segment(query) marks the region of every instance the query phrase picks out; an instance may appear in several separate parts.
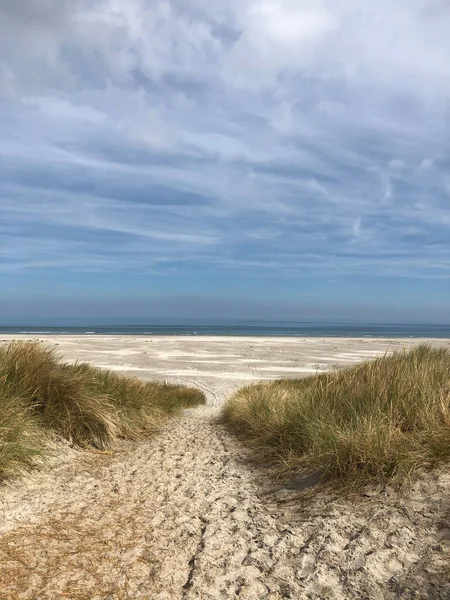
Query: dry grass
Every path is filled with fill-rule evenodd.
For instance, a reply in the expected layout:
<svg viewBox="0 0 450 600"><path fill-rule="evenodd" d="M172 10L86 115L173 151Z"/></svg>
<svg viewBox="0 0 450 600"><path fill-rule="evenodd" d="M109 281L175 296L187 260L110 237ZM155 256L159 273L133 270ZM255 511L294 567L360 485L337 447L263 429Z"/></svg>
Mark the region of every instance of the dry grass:
<svg viewBox="0 0 450 600"><path fill-rule="evenodd" d="M0 573L0 599L5 600L17 600L19 593L29 592L26 597L79 600L91 600L95 598L113 598L119 600L129 600L132 596L129 589L130 580L139 578L151 583L154 567L145 556L149 553L143 528L138 523L133 512L127 515L119 512L115 504L110 504L107 509L114 515L109 528L80 512L70 512L47 519L35 526L23 526L3 534L0 546L0 558L2 566Z"/></svg>
<svg viewBox="0 0 450 600"><path fill-rule="evenodd" d="M39 428L30 414L25 403L20 396L11 395L6 385L5 377L0 377L0 479L19 473L34 462L35 458L42 454L42 447Z"/></svg>
<svg viewBox="0 0 450 600"><path fill-rule="evenodd" d="M84 378L91 380L92 389L101 397L107 397L119 417L119 427L120 435L129 438L134 438L152 429L169 415L177 414L181 408L189 408L204 403L205 399L203 394L199 389L176 385L145 381L132 377L125 377L113 372L93 367L85 363L64 367Z"/></svg>
<svg viewBox="0 0 450 600"><path fill-rule="evenodd" d="M134 438L152 430L170 415L174 415L182 408L204 403L204 396L199 390L172 385L165 386L159 383L142 381L94 368L85 364L72 365L61 363L50 350L35 342L13 342L0 348L0 478L17 473L31 463L35 457L43 452L47 436L55 433L74 444L106 448L118 436Z"/></svg>
<svg viewBox="0 0 450 600"><path fill-rule="evenodd" d="M401 352L336 371L296 380L282 380L249 386L241 389L227 403L223 412L223 418L230 428L258 447L259 454L274 461L280 468L292 471L317 471L328 477L350 479L361 482L375 479L402 478L419 469L431 467L450 458L450 351L443 349L433 349L424 345L408 352Z"/></svg>

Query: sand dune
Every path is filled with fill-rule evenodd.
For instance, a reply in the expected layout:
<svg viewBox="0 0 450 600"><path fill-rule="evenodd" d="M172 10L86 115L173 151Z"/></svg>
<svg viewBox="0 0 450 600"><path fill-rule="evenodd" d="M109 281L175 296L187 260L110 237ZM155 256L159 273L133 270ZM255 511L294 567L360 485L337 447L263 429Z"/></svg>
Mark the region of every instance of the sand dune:
<svg viewBox="0 0 450 600"><path fill-rule="evenodd" d="M381 340L234 338L55 338L45 339L67 360L86 360L146 378L165 379L198 385L208 396L208 407L190 410L149 441L121 444L111 453L89 453L61 447L51 466L19 482L10 482L0 487L0 597L6 599L134 599L158 600L195 599L328 599L450 598L448 571L450 534L449 506L450 472L427 476L400 494L389 488L367 490L364 496L344 499L313 486L301 491L308 481L276 483L249 462L247 453L215 419L226 396L239 386L261 378L305 375L315 362L346 365L417 341ZM200 355L208 362L190 369L178 360ZM448 339L430 342L449 345Z"/></svg>

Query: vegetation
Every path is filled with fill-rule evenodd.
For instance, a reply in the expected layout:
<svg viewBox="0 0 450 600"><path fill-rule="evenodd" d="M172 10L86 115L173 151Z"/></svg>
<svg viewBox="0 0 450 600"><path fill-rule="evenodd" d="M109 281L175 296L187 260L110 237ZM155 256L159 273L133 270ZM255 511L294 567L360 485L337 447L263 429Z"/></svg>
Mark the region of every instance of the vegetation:
<svg viewBox="0 0 450 600"><path fill-rule="evenodd" d="M92 367L86 364L65 364L55 358L54 352L35 342L14 342L0 348L0 479L20 472L45 452L45 445L49 437L56 434L77 445L107 448L117 436L132 438L148 433L168 417L177 413L180 409L204 403L204 394L198 390L181 386L142 381Z"/></svg>
<svg viewBox="0 0 450 600"><path fill-rule="evenodd" d="M416 470L433 466L450 458L450 351L422 345L410 351L397 353L343 369L301 379L276 381L249 386L240 390L227 402L223 411L223 418L230 428L257 446L260 454L285 470L303 472L317 472L326 477L352 479L358 482L404 477Z"/></svg>

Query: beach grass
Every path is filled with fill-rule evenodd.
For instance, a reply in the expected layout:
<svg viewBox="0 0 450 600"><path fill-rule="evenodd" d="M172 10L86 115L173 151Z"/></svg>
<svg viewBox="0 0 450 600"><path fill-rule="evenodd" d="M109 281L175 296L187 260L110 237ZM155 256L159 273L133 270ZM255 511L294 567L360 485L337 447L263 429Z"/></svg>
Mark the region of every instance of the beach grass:
<svg viewBox="0 0 450 600"><path fill-rule="evenodd" d="M450 459L450 350L421 345L410 351L403 351L345 368L301 379L278 380L266 383L260 383L242 388L229 399L222 412L223 421L244 440L249 441L263 459L271 461L284 473L318 473L324 478L364 483L392 479L402 480L418 470L431 467Z"/></svg>
<svg viewBox="0 0 450 600"><path fill-rule="evenodd" d="M45 453L45 447L51 437L59 436L75 445L105 449L118 437L133 438L150 433L169 417L175 415L183 408L191 407L206 402L201 390L182 386L143 381L95 368L87 364L69 364L61 362L50 349L37 342L13 342L0 348L0 479L19 473Z"/></svg>
<svg viewBox="0 0 450 600"><path fill-rule="evenodd" d="M204 403L205 399L203 394L199 389L178 385L144 381L133 377L125 377L114 372L93 367L85 363L73 365L66 365L65 368L80 375L84 379L91 379L91 388L98 396L107 398L119 416L118 425L120 435L129 438L134 438L150 430L168 415L177 414L181 408L189 408Z"/></svg>
<svg viewBox="0 0 450 600"><path fill-rule="evenodd" d="M5 377L0 377L0 479L21 473L38 458L43 454L42 438L39 426L36 423L22 398L12 393L6 384Z"/></svg>

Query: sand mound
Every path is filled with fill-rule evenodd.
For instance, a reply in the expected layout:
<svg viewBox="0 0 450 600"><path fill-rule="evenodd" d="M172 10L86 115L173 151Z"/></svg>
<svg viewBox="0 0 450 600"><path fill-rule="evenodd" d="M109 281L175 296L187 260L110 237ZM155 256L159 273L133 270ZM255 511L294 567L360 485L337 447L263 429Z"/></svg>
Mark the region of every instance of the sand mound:
<svg viewBox="0 0 450 600"><path fill-rule="evenodd" d="M224 380L207 380L199 385L208 394L209 406L186 411L181 419L168 423L157 436L146 442L122 444L112 453L86 453L65 447L52 467L0 488L0 597L4 600L138 600L283 599L361 599L382 600L398 598L450 599L449 561L450 557L450 472L425 477L407 491L371 490L362 498L338 499L315 486L298 492L294 484L269 488L261 473L250 464L241 445L216 421L220 405L229 388L224 388ZM249 353L250 370L259 355ZM320 357L315 343L314 355Z"/></svg>

